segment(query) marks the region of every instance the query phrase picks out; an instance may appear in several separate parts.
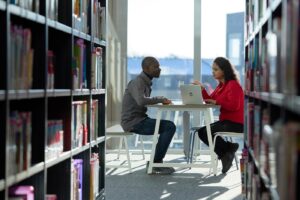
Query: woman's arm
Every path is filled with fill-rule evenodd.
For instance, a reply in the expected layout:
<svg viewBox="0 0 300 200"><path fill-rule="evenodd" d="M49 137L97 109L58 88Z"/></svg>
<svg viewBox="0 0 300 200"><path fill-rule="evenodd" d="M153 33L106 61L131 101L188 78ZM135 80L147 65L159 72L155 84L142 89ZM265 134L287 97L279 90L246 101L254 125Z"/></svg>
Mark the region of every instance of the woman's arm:
<svg viewBox="0 0 300 200"><path fill-rule="evenodd" d="M234 111L238 110L239 109L244 98L243 90L242 89L238 83L234 81L230 81L223 92L222 93L222 94L216 97L216 104L220 105L223 109Z"/></svg>

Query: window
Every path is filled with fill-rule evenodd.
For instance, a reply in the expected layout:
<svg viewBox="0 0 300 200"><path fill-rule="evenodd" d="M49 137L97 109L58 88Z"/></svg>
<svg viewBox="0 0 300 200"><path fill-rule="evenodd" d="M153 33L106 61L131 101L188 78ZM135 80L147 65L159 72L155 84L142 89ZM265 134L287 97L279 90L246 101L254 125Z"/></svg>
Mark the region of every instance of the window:
<svg viewBox="0 0 300 200"><path fill-rule="evenodd" d="M214 59L219 56L227 57L239 72L242 86L244 85L243 81L244 53L244 19L245 1L241 0L231 0L229 4L228 1L218 0L202 0L201 30L201 35L202 39L201 44L202 60L207 60L207 64L211 65ZM207 66L202 64L202 72L201 76L203 81L210 85L214 88L216 86L216 82L212 80L211 74L211 70Z"/></svg>
<svg viewBox="0 0 300 200"><path fill-rule="evenodd" d="M193 52L194 0L128 0L128 54L127 58L128 62L128 82L135 77L141 72L141 62L144 56L153 56L158 58L162 69L160 78L153 79L153 83L151 96L164 96L172 100L180 98L179 87L179 82L190 83L193 76ZM176 148L182 145L182 125L180 124L182 115L173 113L173 117L177 119L177 130L170 148ZM148 110L150 117L155 118L155 110ZM130 145L137 145L134 141ZM148 139L152 140L152 136ZM150 148L150 145L145 147Z"/></svg>
<svg viewBox="0 0 300 200"><path fill-rule="evenodd" d="M179 91L179 83L192 83L194 76L194 16L194 0L128 0L128 53L127 57L128 63L127 78L128 82L138 75L141 71L141 62L144 56L152 56L157 57L160 62L162 71L159 79L153 79L152 96L165 96L171 99L181 99ZM231 0L230 2L222 0L199 0L201 3L201 53L201 79L210 91L218 84L212 77L211 66L214 58L218 56L228 57L240 72L242 74L244 51L243 44L244 13L245 2L242 0ZM182 148L183 131L182 128L182 113L175 113L174 118L178 129L170 148ZM150 110L148 113L150 117L155 118L155 110ZM130 145L136 146L135 139Z"/></svg>
<svg viewBox="0 0 300 200"><path fill-rule="evenodd" d="M237 66L241 64L240 62L241 52L240 46L241 40L241 38L236 36L237 35L233 34L229 36L229 48L228 57L231 61L233 65Z"/></svg>

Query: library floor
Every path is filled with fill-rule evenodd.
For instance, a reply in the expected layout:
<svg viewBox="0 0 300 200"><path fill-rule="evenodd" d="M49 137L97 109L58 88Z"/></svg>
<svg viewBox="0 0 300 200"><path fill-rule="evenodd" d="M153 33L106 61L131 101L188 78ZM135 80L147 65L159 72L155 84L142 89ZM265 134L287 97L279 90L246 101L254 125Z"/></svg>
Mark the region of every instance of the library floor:
<svg viewBox="0 0 300 200"><path fill-rule="evenodd" d="M241 189L241 180L240 171L235 168L235 163L228 172L226 176L221 173L221 162L219 162L217 176L209 175L209 168L176 169L175 173L171 175L148 175L146 172L146 162L151 157L148 153L145 160L143 160L141 155L135 153L131 154L132 166L132 173L130 174L127 168L109 169L106 170L106 181L105 185L106 189L106 200L157 200L161 199L172 200L210 200L214 199L219 200L242 200ZM176 162L184 162L182 155L168 154L164 161L172 160ZM116 154L107 154L107 160L113 160L116 158ZM202 161L209 158L208 156L200 155ZM125 161L125 156L121 154L120 161ZM109 164L114 164L119 161L113 161Z"/></svg>

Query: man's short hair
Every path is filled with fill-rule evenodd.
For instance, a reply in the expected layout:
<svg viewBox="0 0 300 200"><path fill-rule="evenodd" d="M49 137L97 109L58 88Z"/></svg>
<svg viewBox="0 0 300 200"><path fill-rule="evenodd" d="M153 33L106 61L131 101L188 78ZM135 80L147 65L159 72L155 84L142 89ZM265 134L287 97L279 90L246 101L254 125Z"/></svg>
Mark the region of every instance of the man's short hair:
<svg viewBox="0 0 300 200"><path fill-rule="evenodd" d="M144 69L150 66L151 66L159 65L159 63L157 59L153 57L149 56L147 57L145 57L142 62L142 68Z"/></svg>

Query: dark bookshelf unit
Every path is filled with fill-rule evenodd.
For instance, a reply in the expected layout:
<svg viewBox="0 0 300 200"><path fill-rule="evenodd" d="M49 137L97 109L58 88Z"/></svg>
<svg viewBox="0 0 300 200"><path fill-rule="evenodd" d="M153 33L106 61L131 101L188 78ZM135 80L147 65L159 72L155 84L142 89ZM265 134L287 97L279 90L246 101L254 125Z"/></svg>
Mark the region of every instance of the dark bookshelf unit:
<svg viewBox="0 0 300 200"><path fill-rule="evenodd" d="M245 45L245 146L243 153L243 158L246 162L242 171L242 186L245 199L290 199L295 200L300 198L300 193L298 188L300 183L300 89L299 79L300 75L299 60L300 36L300 6L298 1L288 0L246 0L245 35L246 40Z"/></svg>
<svg viewBox="0 0 300 200"><path fill-rule="evenodd" d="M82 200L93 199L105 199L105 98L106 94L105 85L105 64L106 46L105 35L107 0L75 0L71 1L57 0L26 0L22 1L0 0L0 115L0 199L7 200L14 197L34 195L34 199L56 199L63 200L78 199Z"/></svg>

